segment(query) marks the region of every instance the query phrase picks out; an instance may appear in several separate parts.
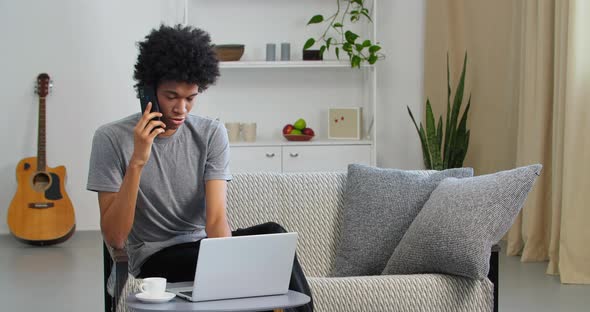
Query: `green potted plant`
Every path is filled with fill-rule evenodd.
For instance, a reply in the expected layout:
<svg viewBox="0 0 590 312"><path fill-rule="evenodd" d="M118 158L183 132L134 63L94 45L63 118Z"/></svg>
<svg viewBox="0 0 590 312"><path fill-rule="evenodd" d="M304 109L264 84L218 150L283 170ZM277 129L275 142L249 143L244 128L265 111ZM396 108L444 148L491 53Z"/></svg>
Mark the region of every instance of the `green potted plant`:
<svg viewBox="0 0 590 312"><path fill-rule="evenodd" d="M375 43L368 39L364 39L353 31L347 29L347 22L355 23L365 19L372 23L369 10L365 5L365 0L336 0L337 5L337 9L335 13L328 17L321 15L314 15L306 25L326 23L326 28L322 35L318 38L309 38L304 45L303 51L310 49L316 43L321 43L319 50L320 57L323 57L324 52L329 51L331 47L335 52L337 58L340 59L341 50L349 56L351 67L359 68L364 61L373 64L385 56L379 52L381 48L378 43Z"/></svg>
<svg viewBox="0 0 590 312"><path fill-rule="evenodd" d="M468 149L470 132L467 128L467 117L470 106L471 98L470 94L467 105L459 122L459 115L461 108L463 99L465 75L467 62L467 54L465 53L464 61L462 71L459 82L456 89L452 109L450 104L451 98L451 86L449 70L449 58L447 53L447 93L448 95L446 121L446 126L443 125L442 114L439 118L438 122L435 126L435 120L429 99L427 99L426 106L426 115L425 128L422 123L418 126L409 107L407 107L410 116L416 128L421 142L423 154L424 162L427 169L440 170L462 167ZM445 130L443 143L443 127Z"/></svg>

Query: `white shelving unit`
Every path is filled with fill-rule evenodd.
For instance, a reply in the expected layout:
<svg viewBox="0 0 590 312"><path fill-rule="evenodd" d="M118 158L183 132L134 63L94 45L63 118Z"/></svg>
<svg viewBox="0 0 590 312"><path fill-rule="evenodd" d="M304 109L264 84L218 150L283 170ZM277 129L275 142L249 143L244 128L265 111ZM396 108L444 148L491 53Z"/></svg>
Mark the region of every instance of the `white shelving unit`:
<svg viewBox="0 0 590 312"><path fill-rule="evenodd" d="M366 100L359 106L363 107L363 136L361 140L330 140L318 137L311 141L303 142L291 142L281 138L251 142L231 143L231 166L232 172L254 171L278 171L283 172L306 171L323 171L346 170L347 164L352 162L376 165L376 120L375 116L377 111L377 74L375 65L362 64L360 69L352 69L346 54L341 53L341 60L307 61L298 60L284 61L269 61L247 60L231 62L220 62L220 68L229 76L235 71L262 70L281 70L297 69L300 74L302 70L308 70L310 76L319 71L325 72L335 70L339 72L343 70L359 71L362 75L362 93ZM376 5L377 0L373 0L371 11L373 23L365 30L372 42L376 42L376 26L377 22ZM183 22L187 25L189 13L188 4L189 0L184 0L184 11ZM285 84L289 83L288 73L285 77ZM273 1L268 1L268 5L272 5Z"/></svg>
<svg viewBox="0 0 590 312"><path fill-rule="evenodd" d="M260 68L330 68L349 68L351 64L347 61L233 61L231 62L220 62L220 68L231 69ZM372 65L362 65L363 68L370 68L375 67Z"/></svg>
<svg viewBox="0 0 590 312"><path fill-rule="evenodd" d="M231 143L231 147L246 147L279 146L298 146L321 145L372 145L372 140L314 140L309 141L301 141L273 140L250 142L245 142Z"/></svg>

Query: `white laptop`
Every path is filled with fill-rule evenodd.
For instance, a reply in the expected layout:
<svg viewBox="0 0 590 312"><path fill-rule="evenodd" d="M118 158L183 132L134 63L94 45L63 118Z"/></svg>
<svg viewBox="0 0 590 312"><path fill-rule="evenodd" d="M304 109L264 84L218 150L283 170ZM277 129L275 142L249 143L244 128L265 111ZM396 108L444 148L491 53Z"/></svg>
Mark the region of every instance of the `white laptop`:
<svg viewBox="0 0 590 312"><path fill-rule="evenodd" d="M220 238L208 238L201 241L194 282L182 283L172 283L168 285L168 291L176 294L180 297L192 301L203 301L287 294L294 260L298 234L294 232L284 233L243 236Z"/></svg>

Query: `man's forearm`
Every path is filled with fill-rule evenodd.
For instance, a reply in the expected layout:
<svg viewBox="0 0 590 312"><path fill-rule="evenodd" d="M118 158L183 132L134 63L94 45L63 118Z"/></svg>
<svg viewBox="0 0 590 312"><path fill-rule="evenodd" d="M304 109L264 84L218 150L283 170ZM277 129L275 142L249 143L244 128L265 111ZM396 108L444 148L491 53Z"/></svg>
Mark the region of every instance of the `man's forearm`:
<svg viewBox="0 0 590 312"><path fill-rule="evenodd" d="M217 220L206 225L206 231L208 238L223 237L230 237L231 235L231 231L228 223L227 220Z"/></svg>
<svg viewBox="0 0 590 312"><path fill-rule="evenodd" d="M112 247L119 248L123 248L124 243L131 229L133 224L139 184L142 170L141 166L130 165L127 170L119 191L115 196L101 220L101 228L106 240Z"/></svg>

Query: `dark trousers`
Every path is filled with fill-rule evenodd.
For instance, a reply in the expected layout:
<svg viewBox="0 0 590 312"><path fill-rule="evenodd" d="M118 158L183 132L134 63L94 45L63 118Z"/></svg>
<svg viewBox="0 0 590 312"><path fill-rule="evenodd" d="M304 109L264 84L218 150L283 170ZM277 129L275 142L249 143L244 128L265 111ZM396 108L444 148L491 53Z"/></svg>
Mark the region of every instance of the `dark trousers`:
<svg viewBox="0 0 590 312"><path fill-rule="evenodd" d="M168 282L179 282L192 281L195 275L196 265L200 245L200 241L181 244L168 247L156 253L148 258L141 268L140 273L137 277L141 278L150 277L165 277ZM311 298L312 294L296 255L295 256L289 287L289 289L303 293L307 295ZM232 236L257 235L262 234L283 233L287 231L280 225L274 222L270 222L243 229L238 229L232 232ZM313 311L313 299L308 304L294 309L287 309L284 311L296 311L304 312Z"/></svg>

